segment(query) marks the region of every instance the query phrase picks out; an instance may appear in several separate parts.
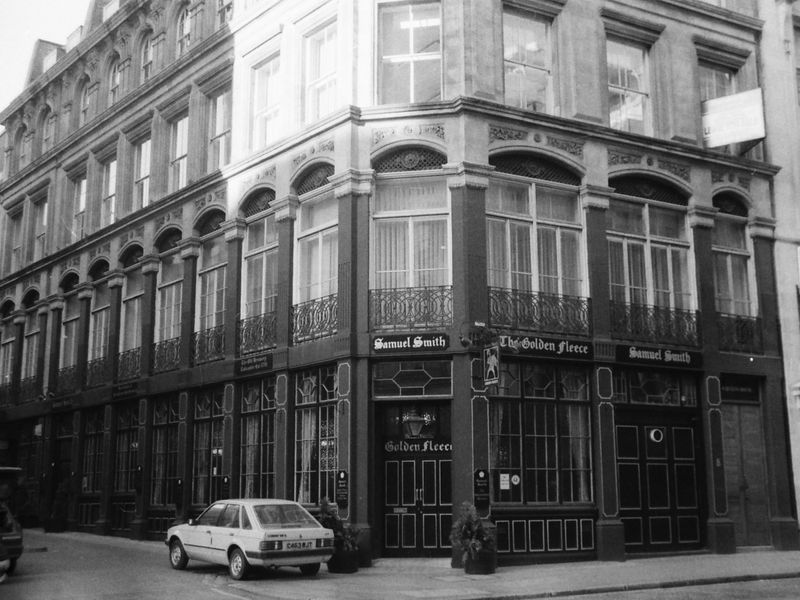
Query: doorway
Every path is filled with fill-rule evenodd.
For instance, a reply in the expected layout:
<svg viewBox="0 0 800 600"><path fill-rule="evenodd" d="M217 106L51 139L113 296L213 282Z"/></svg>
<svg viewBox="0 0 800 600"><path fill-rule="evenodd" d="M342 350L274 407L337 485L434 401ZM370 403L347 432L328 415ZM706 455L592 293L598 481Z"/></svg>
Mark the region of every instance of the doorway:
<svg viewBox="0 0 800 600"><path fill-rule="evenodd" d="M444 556L450 553L449 537L452 515L452 502L450 408L448 403L407 402L383 405L379 411L382 437L383 498L382 503L384 556Z"/></svg>

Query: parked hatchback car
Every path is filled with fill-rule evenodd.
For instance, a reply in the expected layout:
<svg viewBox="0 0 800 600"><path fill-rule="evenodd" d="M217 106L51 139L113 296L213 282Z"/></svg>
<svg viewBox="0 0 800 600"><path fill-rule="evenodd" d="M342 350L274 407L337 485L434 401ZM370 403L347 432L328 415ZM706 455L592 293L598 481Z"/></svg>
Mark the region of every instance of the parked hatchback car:
<svg viewBox="0 0 800 600"><path fill-rule="evenodd" d="M231 578L239 580L246 577L251 567L276 568L280 566L297 566L304 575L314 575L319 571L321 562L327 561L333 554L333 532L321 526L317 520L298 503L286 500L270 499L229 499L216 502L207 507L197 518L168 529L165 542L169 548L169 560L173 569L184 569L189 559L228 566Z"/></svg>
<svg viewBox="0 0 800 600"><path fill-rule="evenodd" d="M12 497L18 480L22 472L21 468L0 466L0 582L5 579L5 575L10 575L14 572L17 561L23 552L23 532L21 527L12 511Z"/></svg>

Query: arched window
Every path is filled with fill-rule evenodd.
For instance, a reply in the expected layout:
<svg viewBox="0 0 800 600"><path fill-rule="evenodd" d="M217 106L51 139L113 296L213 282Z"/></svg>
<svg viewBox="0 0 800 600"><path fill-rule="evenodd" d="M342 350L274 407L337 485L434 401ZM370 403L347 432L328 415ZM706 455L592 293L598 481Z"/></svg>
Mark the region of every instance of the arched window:
<svg viewBox="0 0 800 600"><path fill-rule="evenodd" d="M178 250L182 232L176 229L169 229L161 234L156 243L156 249L159 254L160 264L158 275L156 303L155 346L153 361L154 372L163 372L176 369L178 365L180 345L182 301L183 263Z"/></svg>
<svg viewBox="0 0 800 600"><path fill-rule="evenodd" d="M15 137L14 148L14 152L15 164L12 165L14 171L19 171L29 164L31 159L30 152L30 139L26 125L21 125L19 128Z"/></svg>
<svg viewBox="0 0 800 600"><path fill-rule="evenodd" d="M225 319L225 304L227 251L224 235L221 235L221 225L225 218L223 211L213 211L198 223L196 230L198 235L202 237L202 247L198 271L199 279L196 331L203 332L222 326Z"/></svg>
<svg viewBox="0 0 800 600"><path fill-rule="evenodd" d="M39 301L39 293L33 290L27 294L23 300L23 306L25 310L25 317L21 377L22 381L34 382L37 375L37 365L40 336L40 332L37 305ZM22 385L23 390L28 391L35 388L30 385Z"/></svg>
<svg viewBox="0 0 800 600"><path fill-rule="evenodd" d="M144 83L149 80L153 72L153 54L152 37L151 33L147 33L142 37L139 54L140 83Z"/></svg>
<svg viewBox="0 0 800 600"><path fill-rule="evenodd" d="M191 16L188 4L181 9L178 17L176 35L176 58L185 54L188 50L191 43Z"/></svg>
<svg viewBox="0 0 800 600"><path fill-rule="evenodd" d="M40 113L38 129L41 133L40 155L47 152L55 145L56 137L56 123L57 119L55 114L46 106Z"/></svg>
<svg viewBox="0 0 800 600"><path fill-rule="evenodd" d="M119 98L121 93L121 82L122 76L120 68L120 61L117 55L110 63L108 71L108 96L107 100L108 106L112 106Z"/></svg>
<svg viewBox="0 0 800 600"><path fill-rule="evenodd" d="M251 318L276 311L278 234L274 213L268 212L270 203L275 197L273 190L259 190L251 195L243 205L243 212L248 220L245 242L245 287L243 297L245 318Z"/></svg>
<svg viewBox="0 0 800 600"><path fill-rule="evenodd" d="M15 310L14 303L9 300L0 309L0 388L8 388L11 383L13 359L16 336L16 326L14 325L12 316Z"/></svg>
<svg viewBox="0 0 800 600"><path fill-rule="evenodd" d="M134 246L127 249L120 260L121 266L124 270L125 278L122 295L122 323L120 329L118 375L120 380L137 377L140 373L140 354L142 326L141 321L142 303L144 292L144 280L140 262L143 252L141 246Z"/></svg>
<svg viewBox="0 0 800 600"><path fill-rule="evenodd" d="M749 272L750 253L747 234L748 209L735 195L723 192L714 197L713 204L718 210L712 232L712 243L714 263L715 294L717 311L728 314L744 316L753 315L750 293Z"/></svg>
<svg viewBox="0 0 800 600"><path fill-rule="evenodd" d="M74 273L69 273L62 281L60 285L61 292L64 296L64 306L62 314L60 356L59 354L58 388L60 392L68 392L73 390L77 387L76 372L76 367L78 360L80 305L77 288L79 281L78 276Z"/></svg>

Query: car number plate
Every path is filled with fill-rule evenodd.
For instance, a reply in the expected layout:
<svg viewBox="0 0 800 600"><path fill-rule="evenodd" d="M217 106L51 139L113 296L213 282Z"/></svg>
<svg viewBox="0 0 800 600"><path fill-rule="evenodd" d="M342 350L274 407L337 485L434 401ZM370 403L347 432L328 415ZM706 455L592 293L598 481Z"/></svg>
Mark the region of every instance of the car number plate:
<svg viewBox="0 0 800 600"><path fill-rule="evenodd" d="M286 550L294 550L309 549L313 548L314 542L310 540L308 541L288 541L286 544Z"/></svg>

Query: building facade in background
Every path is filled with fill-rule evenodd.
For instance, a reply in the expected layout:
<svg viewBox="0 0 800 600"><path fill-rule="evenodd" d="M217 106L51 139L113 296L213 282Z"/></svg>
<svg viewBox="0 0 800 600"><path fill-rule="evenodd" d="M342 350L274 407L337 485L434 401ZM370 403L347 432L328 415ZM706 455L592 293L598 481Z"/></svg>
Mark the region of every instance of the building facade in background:
<svg viewBox="0 0 800 600"><path fill-rule="evenodd" d="M91 4L84 26L63 46L35 52L28 87L0 115L5 128L0 187L0 459L26 468L26 518L49 526L158 540L174 518L189 516L217 498L272 496L295 499L313 509L326 497L337 502L375 556L447 555L452 516L466 500L495 522L503 562L623 557L628 553L798 545L786 391L797 375L797 299L786 291L799 277L775 268L797 248L793 191L798 189L784 165L798 160L797 143L775 115L796 112L790 3L766 1L480 0L380 1L132 0ZM746 121L766 116L766 134L736 133L737 121L720 112L745 91L764 100L744 106ZM734 135L724 146L705 147L707 135Z"/></svg>

